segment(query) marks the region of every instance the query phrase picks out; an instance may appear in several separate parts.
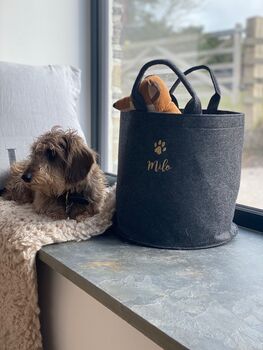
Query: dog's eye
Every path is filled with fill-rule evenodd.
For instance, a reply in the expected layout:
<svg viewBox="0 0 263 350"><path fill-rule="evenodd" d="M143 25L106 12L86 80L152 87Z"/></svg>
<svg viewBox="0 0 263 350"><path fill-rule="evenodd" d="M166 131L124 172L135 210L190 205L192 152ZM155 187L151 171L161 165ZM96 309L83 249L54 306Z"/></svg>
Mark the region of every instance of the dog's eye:
<svg viewBox="0 0 263 350"><path fill-rule="evenodd" d="M49 161L51 161L55 160L56 156L56 154L54 150L48 149L46 151L46 155Z"/></svg>

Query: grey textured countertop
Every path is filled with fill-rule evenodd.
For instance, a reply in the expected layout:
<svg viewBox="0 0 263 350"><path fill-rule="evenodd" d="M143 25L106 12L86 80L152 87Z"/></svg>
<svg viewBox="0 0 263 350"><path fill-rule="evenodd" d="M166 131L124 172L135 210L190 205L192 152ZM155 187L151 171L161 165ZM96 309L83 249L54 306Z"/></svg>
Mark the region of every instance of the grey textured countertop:
<svg viewBox="0 0 263 350"><path fill-rule="evenodd" d="M125 243L112 236L100 236L85 242L58 244L44 247L39 253L39 259L66 277L165 349L179 349L183 348L209 350L226 349L250 350L263 348L263 234L241 229L239 235L231 242L223 246L202 250L182 251L145 248Z"/></svg>

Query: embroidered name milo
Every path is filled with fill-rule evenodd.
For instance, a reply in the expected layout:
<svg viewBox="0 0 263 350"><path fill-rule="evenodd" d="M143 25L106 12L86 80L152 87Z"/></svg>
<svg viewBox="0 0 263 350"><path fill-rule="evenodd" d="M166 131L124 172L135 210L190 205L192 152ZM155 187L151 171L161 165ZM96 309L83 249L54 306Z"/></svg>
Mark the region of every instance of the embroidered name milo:
<svg viewBox="0 0 263 350"><path fill-rule="evenodd" d="M148 171L161 172L166 172L170 170L172 168L170 167L168 159L161 160L158 159L154 160L148 160L147 163L147 169ZM159 141L154 143L154 152L159 156L166 151L166 145L165 141L159 140Z"/></svg>

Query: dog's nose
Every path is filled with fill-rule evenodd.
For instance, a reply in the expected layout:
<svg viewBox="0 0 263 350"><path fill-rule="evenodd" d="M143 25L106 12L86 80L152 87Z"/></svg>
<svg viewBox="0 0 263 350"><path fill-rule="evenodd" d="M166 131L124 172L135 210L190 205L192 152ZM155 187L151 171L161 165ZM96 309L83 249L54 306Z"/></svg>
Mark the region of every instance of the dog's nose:
<svg viewBox="0 0 263 350"><path fill-rule="evenodd" d="M27 183L31 182L32 178L32 174L30 173L24 173L21 177L23 181L27 182Z"/></svg>

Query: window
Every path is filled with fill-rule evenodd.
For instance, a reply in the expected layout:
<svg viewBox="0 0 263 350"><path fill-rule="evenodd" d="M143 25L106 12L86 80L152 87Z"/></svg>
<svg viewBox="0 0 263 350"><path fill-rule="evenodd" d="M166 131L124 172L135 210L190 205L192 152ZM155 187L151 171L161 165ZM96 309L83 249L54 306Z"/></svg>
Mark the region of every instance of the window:
<svg viewBox="0 0 263 350"><path fill-rule="evenodd" d="M263 209L263 188L262 184L263 172L263 4L261 0L252 0L248 3L244 0L238 2L225 0L218 1L210 0L201 1L195 0L112 0L108 6L108 25L105 32L109 46L107 52L108 58L107 63L108 81L106 119L104 132L107 136L107 151L102 151L102 156L106 163L106 171L117 173L117 168L119 113L111 107L114 101L130 94L133 82L142 64L154 58L169 58L183 70L197 64L208 64L214 71L221 87L222 95L220 109L243 111L246 117L245 140L243 156L241 184L239 195L237 202L244 205ZM212 95L211 83L205 72L191 74L191 82L201 98L203 106L207 105L208 97ZM174 82L175 76L167 69L161 66L153 71L160 75L170 85ZM176 94L181 107L187 102L188 96L184 89L178 87Z"/></svg>

